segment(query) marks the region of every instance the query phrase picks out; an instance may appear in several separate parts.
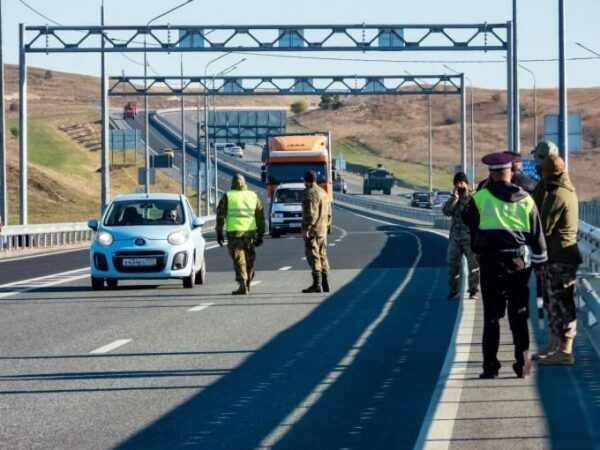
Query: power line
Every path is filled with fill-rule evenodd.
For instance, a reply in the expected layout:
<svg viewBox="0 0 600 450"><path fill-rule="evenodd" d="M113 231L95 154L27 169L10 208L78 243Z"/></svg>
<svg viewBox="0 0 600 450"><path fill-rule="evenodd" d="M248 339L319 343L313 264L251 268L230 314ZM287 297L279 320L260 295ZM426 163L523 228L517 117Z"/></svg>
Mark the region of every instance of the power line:
<svg viewBox="0 0 600 450"><path fill-rule="evenodd" d="M61 24L53 20L36 9L27 3L23 0L18 0L20 3L26 7L39 16L52 23L58 26L62 26Z"/></svg>

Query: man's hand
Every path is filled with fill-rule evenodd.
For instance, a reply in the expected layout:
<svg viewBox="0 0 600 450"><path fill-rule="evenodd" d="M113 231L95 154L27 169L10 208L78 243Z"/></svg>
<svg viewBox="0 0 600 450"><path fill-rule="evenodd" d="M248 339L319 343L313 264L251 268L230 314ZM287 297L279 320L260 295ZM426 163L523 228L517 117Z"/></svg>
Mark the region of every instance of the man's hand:
<svg viewBox="0 0 600 450"><path fill-rule="evenodd" d="M260 247L263 243L264 242L263 237L264 236L260 235L256 237L255 241L255 245L256 247Z"/></svg>
<svg viewBox="0 0 600 450"><path fill-rule="evenodd" d="M452 196L453 196L456 201L459 197L458 189L455 187L452 192Z"/></svg>
<svg viewBox="0 0 600 450"><path fill-rule="evenodd" d="M223 231L219 231L218 233L217 231L217 240L218 244L222 247L223 246L225 241L224 236L222 232Z"/></svg>

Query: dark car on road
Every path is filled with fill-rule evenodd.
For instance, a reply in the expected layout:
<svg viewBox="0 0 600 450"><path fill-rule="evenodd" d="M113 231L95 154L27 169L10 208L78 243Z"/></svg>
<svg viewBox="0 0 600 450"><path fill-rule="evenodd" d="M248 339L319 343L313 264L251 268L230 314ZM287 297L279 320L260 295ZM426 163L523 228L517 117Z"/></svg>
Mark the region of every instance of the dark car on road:
<svg viewBox="0 0 600 450"><path fill-rule="evenodd" d="M433 205L433 199L434 195L430 192L414 192L410 202L410 206L420 208L426 208L431 209Z"/></svg>

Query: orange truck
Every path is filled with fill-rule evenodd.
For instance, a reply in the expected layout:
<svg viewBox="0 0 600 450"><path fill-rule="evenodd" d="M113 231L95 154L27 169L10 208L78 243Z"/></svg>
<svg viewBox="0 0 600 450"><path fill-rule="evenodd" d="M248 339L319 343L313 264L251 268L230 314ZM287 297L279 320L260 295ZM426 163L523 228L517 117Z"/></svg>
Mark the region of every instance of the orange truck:
<svg viewBox="0 0 600 450"><path fill-rule="evenodd" d="M123 116L125 118L133 118L137 117L138 113L138 106L137 102L133 101L132 102L128 102L124 107Z"/></svg>
<svg viewBox="0 0 600 450"><path fill-rule="evenodd" d="M331 202L333 198L333 180L335 176L332 160L332 141L330 132L314 132L312 133L304 133L277 135L269 136L262 155L261 179L266 185L267 195L270 200L277 186L283 183L294 183L303 182L304 173L313 169L317 174L317 182L328 194Z"/></svg>

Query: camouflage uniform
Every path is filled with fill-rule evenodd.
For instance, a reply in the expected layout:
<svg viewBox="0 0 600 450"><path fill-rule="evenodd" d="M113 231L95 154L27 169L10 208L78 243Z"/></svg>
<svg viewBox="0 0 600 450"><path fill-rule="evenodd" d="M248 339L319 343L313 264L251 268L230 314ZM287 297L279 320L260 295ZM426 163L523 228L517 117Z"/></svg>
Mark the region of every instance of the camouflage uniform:
<svg viewBox="0 0 600 450"><path fill-rule="evenodd" d="M574 292L576 277L577 266L572 264L564 263L548 263L546 267L546 275L545 283L547 295L545 298L548 302L545 306L548 313L548 319L550 331L552 335L571 339L575 338L577 321L576 318L576 307L574 301Z"/></svg>
<svg viewBox="0 0 600 450"><path fill-rule="evenodd" d="M443 207L443 214L452 218L452 223L450 233L450 239L447 253L448 277L449 289L451 293L458 293L459 289L459 281L461 264L463 254L467 260L469 273L468 278L468 287L470 292L477 292L479 283L479 267L471 248L470 231L463 221L462 214L468 207L471 196L471 191L456 198L454 196L449 199Z"/></svg>
<svg viewBox="0 0 600 450"><path fill-rule="evenodd" d="M254 265L256 257L255 244L257 237L262 237L265 232L265 221L263 205L258 198L255 214L256 231L226 231L228 250L233 262L236 279L237 283L248 283L254 278ZM227 194L224 194L219 203L217 209L217 220L216 229L217 233L222 232L225 224L228 208ZM238 189L242 190L247 189L245 182L239 185L232 185L232 189ZM236 182L234 177L234 183Z"/></svg>
<svg viewBox="0 0 600 450"><path fill-rule="evenodd" d="M302 232L309 231L310 237L305 240L305 253L307 261L312 271L313 275L328 274L330 268L327 256L326 243L326 238L331 221L331 210L327 193L315 183L309 188L305 190L302 206L303 217Z"/></svg>

